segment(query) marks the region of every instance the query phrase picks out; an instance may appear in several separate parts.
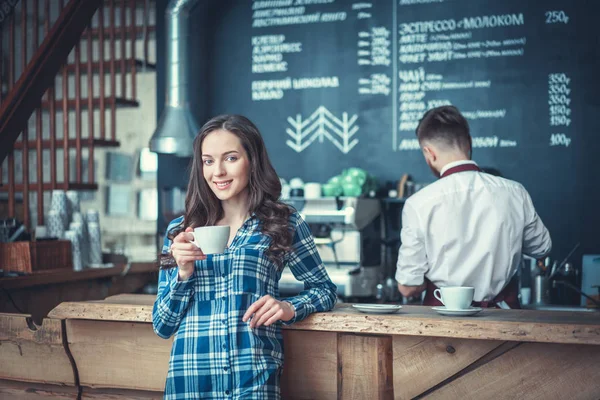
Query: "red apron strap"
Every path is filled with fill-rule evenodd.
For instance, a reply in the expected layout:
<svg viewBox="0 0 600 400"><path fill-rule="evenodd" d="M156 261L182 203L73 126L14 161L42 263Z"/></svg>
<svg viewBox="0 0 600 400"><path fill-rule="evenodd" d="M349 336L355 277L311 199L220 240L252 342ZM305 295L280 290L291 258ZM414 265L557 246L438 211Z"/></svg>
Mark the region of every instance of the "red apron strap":
<svg viewBox="0 0 600 400"><path fill-rule="evenodd" d="M503 290L494 298L493 302L496 304L503 301L512 309L521 309L520 303L518 298L519 292L518 282L518 278L515 274Z"/></svg>
<svg viewBox="0 0 600 400"><path fill-rule="evenodd" d="M429 280L430 279L425 278L426 288L426 293L423 301L423 305L430 306L443 306L443 304L436 298L435 298L433 293L438 287Z"/></svg>

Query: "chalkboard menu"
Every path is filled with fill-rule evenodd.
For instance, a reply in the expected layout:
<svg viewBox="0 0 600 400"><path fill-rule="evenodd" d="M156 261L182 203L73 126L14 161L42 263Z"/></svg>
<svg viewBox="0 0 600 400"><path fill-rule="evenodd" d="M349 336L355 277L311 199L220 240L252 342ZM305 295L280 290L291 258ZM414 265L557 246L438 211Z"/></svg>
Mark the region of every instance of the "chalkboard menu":
<svg viewBox="0 0 600 400"><path fill-rule="evenodd" d="M244 101L244 112L257 122L264 133L280 173L285 177L299 176L322 181L349 166L361 166L383 179L397 179L404 171L428 180L414 132L419 119L427 109L444 104L455 104L471 122L475 158L481 164L495 167L508 176L523 178L549 172L559 163L570 164L579 150L588 145L586 137L600 129L596 116L600 44L596 21L600 11L600 1L547 1L415 0L363 1L322 0L256 0L243 4L245 32L242 42L248 48L235 58L248 72L236 75L235 85Z"/></svg>
<svg viewBox="0 0 600 400"><path fill-rule="evenodd" d="M539 212L553 234L558 257L580 240L582 252L600 252L600 201L598 157L600 150L600 104L598 72L600 68L600 0L388 0L366 1L338 0L256 0L219 2L208 13L205 37L209 44L202 51L209 79L196 80L194 90L206 97L206 116L222 113L242 113L254 121L263 133L270 155L279 174L286 179L298 176L307 181L323 182L346 167L362 167L382 181L397 180L404 173L410 173L417 181L430 182L434 179L423 161L414 132L420 116L429 108L445 104L455 104L469 120L473 138L473 157L481 166L497 168L505 177L522 182L531 194Z"/></svg>

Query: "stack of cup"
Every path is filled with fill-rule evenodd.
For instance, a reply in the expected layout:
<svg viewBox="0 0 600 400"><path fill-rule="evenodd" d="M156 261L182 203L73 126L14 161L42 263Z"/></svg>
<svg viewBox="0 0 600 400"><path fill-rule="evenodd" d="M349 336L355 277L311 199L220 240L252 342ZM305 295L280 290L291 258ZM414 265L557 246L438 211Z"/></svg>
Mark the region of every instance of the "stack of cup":
<svg viewBox="0 0 600 400"><path fill-rule="evenodd" d="M74 221L70 223L69 228L70 231L73 231L77 233L79 244L79 250L82 266L86 267L87 263L85 251L85 246L84 244L88 241L84 234L84 226L82 223Z"/></svg>
<svg viewBox="0 0 600 400"><path fill-rule="evenodd" d="M83 267L80 244L81 240L79 234L73 230L67 230L65 233L65 239L70 240L72 248L72 254L73 270L78 271L82 271Z"/></svg>
<svg viewBox="0 0 600 400"><path fill-rule="evenodd" d="M102 262L101 232L99 223L93 222L88 221L87 225L89 242L89 266L99 266Z"/></svg>
<svg viewBox="0 0 600 400"><path fill-rule="evenodd" d="M80 203L79 192L72 190L66 192L67 206L67 214L68 212L69 221L73 221L73 214L77 212L80 212Z"/></svg>
<svg viewBox="0 0 600 400"><path fill-rule="evenodd" d="M75 223L81 225L81 237L82 235L81 245L82 261L85 268L89 263L89 237L87 227L87 225L81 212L74 212L72 216L72 220L71 225Z"/></svg>
<svg viewBox="0 0 600 400"><path fill-rule="evenodd" d="M65 191L61 190L53 190L51 200L51 211L57 212L60 216L63 226L63 230L67 230L69 222L68 204L67 197Z"/></svg>
<svg viewBox="0 0 600 400"><path fill-rule="evenodd" d="M46 217L46 223L47 231L50 237L63 238L65 229L63 222L62 217L58 211L51 209L48 213Z"/></svg>
<svg viewBox="0 0 600 400"><path fill-rule="evenodd" d="M98 210L90 209L86 211L86 222L89 223L91 222L100 224L99 218L99 214Z"/></svg>

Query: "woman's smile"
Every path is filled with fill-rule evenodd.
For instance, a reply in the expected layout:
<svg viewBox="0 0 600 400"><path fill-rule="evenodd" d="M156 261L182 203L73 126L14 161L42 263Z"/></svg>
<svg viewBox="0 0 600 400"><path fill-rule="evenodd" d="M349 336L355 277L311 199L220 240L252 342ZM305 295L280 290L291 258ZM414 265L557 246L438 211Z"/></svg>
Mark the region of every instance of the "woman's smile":
<svg viewBox="0 0 600 400"><path fill-rule="evenodd" d="M225 190L229 188L230 187L233 180L228 180L224 181L216 181L214 182L218 190Z"/></svg>

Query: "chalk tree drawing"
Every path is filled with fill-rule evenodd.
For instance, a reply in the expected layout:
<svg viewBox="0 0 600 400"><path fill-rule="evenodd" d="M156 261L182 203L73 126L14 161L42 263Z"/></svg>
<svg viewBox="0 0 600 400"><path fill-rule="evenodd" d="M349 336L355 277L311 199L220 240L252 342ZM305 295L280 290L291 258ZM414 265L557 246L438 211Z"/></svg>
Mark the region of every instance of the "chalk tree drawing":
<svg viewBox="0 0 600 400"><path fill-rule="evenodd" d="M286 132L293 140L287 139L286 144L299 153L303 151L317 139L323 144L325 138L332 142L342 153L346 154L355 147L359 140L353 137L360 128L354 124L358 117L355 113L349 120L348 113L342 113L342 119L337 118L328 110L324 106L320 106L312 115L303 121L301 115L297 114L295 119L288 117L288 121L292 128L286 128Z"/></svg>

